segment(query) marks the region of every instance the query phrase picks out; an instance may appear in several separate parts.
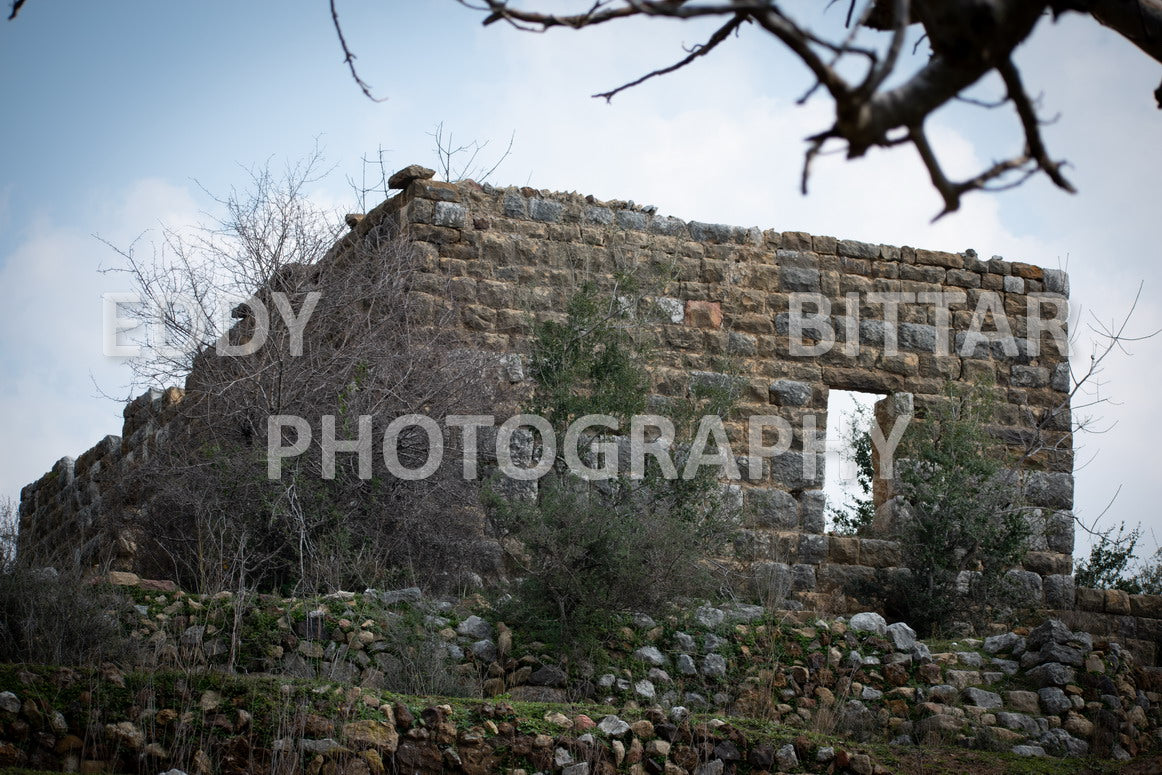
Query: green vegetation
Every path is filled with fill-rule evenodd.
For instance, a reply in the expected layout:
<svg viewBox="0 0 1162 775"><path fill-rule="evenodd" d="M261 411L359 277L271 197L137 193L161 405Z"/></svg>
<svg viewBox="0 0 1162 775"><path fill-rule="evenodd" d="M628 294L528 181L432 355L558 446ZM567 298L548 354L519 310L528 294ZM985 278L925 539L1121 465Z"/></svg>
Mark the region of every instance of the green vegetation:
<svg viewBox="0 0 1162 775"><path fill-rule="evenodd" d="M728 515L717 480L721 468L703 465L691 476L669 476L657 459L648 455L638 478L631 476L625 443L631 417L652 409L673 422L673 438L669 448L677 472L684 473L700 419L706 414L725 419L736 397L732 382L692 385L686 398L659 401L655 409L650 399L648 319L640 311L650 308L634 278L621 276L607 294L588 281L580 286L567 304L565 322L546 321L535 328L530 372L536 386L527 409L548 419L557 437L558 451L556 467L540 481L535 499L509 496L498 482L488 497L492 519L509 546L522 576L511 615L548 639L573 637L609 620L610 612L655 611L675 598L712 592L714 579L705 560L723 537ZM617 431L587 432L576 440L580 460L594 468L609 466L608 478L586 480L566 466L564 456L566 430L573 421L587 415L604 415L617 425Z"/></svg>
<svg viewBox="0 0 1162 775"><path fill-rule="evenodd" d="M898 493L904 502L897 507L896 527L899 539L907 549L911 577L890 591L890 599L905 620L922 633L938 632L954 621L987 622L998 607L1009 603L1009 588L1005 581L1006 570L1019 566L1026 550L1029 530L1022 505L1020 482L1011 462L985 430L996 406L992 390L985 386L960 387L949 384L942 402L929 406L926 416L911 423L896 453Z"/></svg>

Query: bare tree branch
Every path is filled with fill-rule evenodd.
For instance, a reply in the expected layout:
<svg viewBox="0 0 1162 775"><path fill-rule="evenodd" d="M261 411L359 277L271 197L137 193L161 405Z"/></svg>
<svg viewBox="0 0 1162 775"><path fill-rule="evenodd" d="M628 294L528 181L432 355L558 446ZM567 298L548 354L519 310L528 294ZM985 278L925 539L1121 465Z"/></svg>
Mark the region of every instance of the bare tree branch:
<svg viewBox="0 0 1162 775"><path fill-rule="evenodd" d="M605 92L594 94L593 97L603 97L608 104L616 94L640 84L654 77L671 73L688 65L698 58L708 54L721 43L746 20L746 16L740 14L718 29L708 40L705 44L696 45L686 57L671 66L655 70L632 81Z"/></svg>
<svg viewBox="0 0 1162 775"><path fill-rule="evenodd" d="M355 56L350 49L345 39L337 10L336 0L330 0L330 8L333 25L339 40L344 56L344 60L349 69L351 76L366 97L375 102L385 102L387 98L376 98L372 93L370 85L360 78L354 64Z"/></svg>

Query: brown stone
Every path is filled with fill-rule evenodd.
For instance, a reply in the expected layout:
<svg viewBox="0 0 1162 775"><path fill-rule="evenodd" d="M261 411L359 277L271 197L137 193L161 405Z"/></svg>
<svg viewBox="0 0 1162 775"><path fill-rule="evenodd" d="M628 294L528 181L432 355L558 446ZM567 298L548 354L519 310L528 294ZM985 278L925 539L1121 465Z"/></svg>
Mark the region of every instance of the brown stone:
<svg viewBox="0 0 1162 775"><path fill-rule="evenodd" d="M424 180L432 178L436 171L417 164L412 164L398 171L391 176L388 181L388 187L391 189L405 189L413 180Z"/></svg>
<svg viewBox="0 0 1162 775"><path fill-rule="evenodd" d="M831 562L843 565L859 565L859 539L853 537L837 536L831 536L829 542L829 558Z"/></svg>
<svg viewBox="0 0 1162 775"><path fill-rule="evenodd" d="M1129 595L1130 612L1135 616L1157 619L1162 619L1162 596L1156 595Z"/></svg>
<svg viewBox="0 0 1162 775"><path fill-rule="evenodd" d="M1114 589L1109 590L1104 590L1104 600L1105 612L1111 614L1123 615L1131 613L1132 608L1129 594L1122 590Z"/></svg>
<svg viewBox="0 0 1162 775"><path fill-rule="evenodd" d="M685 303L685 324L692 327L717 329L722 327L723 315L720 302L714 301L698 301L690 300Z"/></svg>
<svg viewBox="0 0 1162 775"><path fill-rule="evenodd" d="M1088 588L1080 587L1075 590L1075 601L1077 608L1087 611L1096 612L1101 612L1105 610L1105 590L1094 589Z"/></svg>

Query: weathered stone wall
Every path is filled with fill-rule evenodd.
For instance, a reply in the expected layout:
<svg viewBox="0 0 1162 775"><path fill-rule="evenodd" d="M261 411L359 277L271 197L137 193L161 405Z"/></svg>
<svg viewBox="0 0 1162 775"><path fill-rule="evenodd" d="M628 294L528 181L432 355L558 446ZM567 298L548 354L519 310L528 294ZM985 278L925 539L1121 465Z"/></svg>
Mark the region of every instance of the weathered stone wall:
<svg viewBox="0 0 1162 775"><path fill-rule="evenodd" d="M182 390L171 388L164 391L150 390L127 404L123 411L122 436L109 435L75 459L62 457L47 474L21 489L18 552L27 553L43 564L66 564L86 567L111 563L114 568L132 568L134 548L131 536L110 532L105 516L120 478L139 463L157 441L182 398Z"/></svg>
<svg viewBox="0 0 1162 775"><path fill-rule="evenodd" d="M824 535L823 454L803 436L804 419L813 416L823 432L829 389L911 394L917 408L939 400L949 380L989 380L999 386L1002 399L993 433L1013 447L1023 447L1040 423L1042 450L1032 457L1027 491L1037 512L1035 544L1018 579L1033 603L1061 609L1073 606L1072 448L1069 433L1067 357L1047 334L1028 342L1030 304L1047 320L1065 316L1068 281L1063 272L976 255L867 244L830 237L678 220L626 202L602 202L580 195L412 179L402 193L356 225L354 238L390 212L407 224L421 251L431 305L439 305L447 287L462 306L462 324L481 344L503 352L526 352L534 320L563 319L566 300L584 278L612 290L614 274L631 269L660 278L652 303L662 319L654 389L659 396L683 395L698 380L741 383L740 420L732 435L739 442L746 417L777 414L796 430L790 451L765 462L761 479L731 485L744 506L745 523L734 558L771 586L787 585L805 604L823 606L838 592L879 583L902 567L901 547L893 540ZM836 316L859 315L855 324L831 318L836 344L818 355L797 355L793 318L817 311L803 294L820 294ZM938 306L931 303L898 304L895 322L875 300L877 293L915 294L919 303L929 294L962 293L964 301L948 304L948 342L942 347ZM975 327L989 340L972 345L973 315L982 308L987 312Z"/></svg>
<svg viewBox="0 0 1162 775"><path fill-rule="evenodd" d="M764 462L761 477L726 485L746 516L731 559L762 587L788 591L810 608L836 607L837 596L901 573L907 550L890 539L825 535L822 451L804 430L813 417L820 433L825 426L828 394L833 388L909 396L918 410L939 401L948 381L991 380L1002 397L993 434L1016 449L1038 436L1043 448L1029 460L1028 493L1036 511L1036 546L1015 578L1027 592L1029 605L1072 609L1072 452L1068 406L1069 366L1048 332L1026 341L1032 319L1064 318L1069 283L1063 272L978 255L869 244L823 236L683 221L631 204L536 190L444 183L404 174L403 192L352 223L352 230L324 260L342 260L356 242L386 217L399 221L415 239L422 270L414 292L434 310L452 297L460 306L462 329L480 346L500 353L526 353L535 320L564 318L563 308L582 279L612 290L615 272L634 271L657 285L640 312L661 314L654 392L660 397L684 395L697 381L740 385L739 420L730 430L738 443L748 416L776 414L796 429L789 451ZM143 396L126 408L124 436L107 438L75 462L66 458L21 494L21 546L74 545L84 536L88 558L105 483L116 469L143 453L181 392ZM834 345L805 355L795 348L826 342L810 325L800 338L795 322L816 313L820 302L830 307ZM915 294L915 303L883 304L884 293ZM963 294L943 307L932 294ZM942 342L942 310L951 332Z"/></svg>

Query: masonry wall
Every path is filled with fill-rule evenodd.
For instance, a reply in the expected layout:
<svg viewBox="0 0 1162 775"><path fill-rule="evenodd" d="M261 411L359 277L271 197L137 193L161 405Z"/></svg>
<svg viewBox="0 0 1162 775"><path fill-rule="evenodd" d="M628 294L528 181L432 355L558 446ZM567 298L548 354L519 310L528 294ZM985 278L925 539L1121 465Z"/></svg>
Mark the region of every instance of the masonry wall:
<svg viewBox="0 0 1162 775"><path fill-rule="evenodd" d="M324 260L339 260L376 224L389 217L402 224L416 241L422 270L415 292L433 310L454 298L463 330L477 345L500 353L526 353L535 320L562 317L565 303L583 279L612 290L616 272L633 271L655 289L636 313L661 318L654 391L660 397L684 395L699 380L740 387L739 420L730 430L737 443L750 415L778 415L796 430L789 452L764 462L761 477L728 484L728 494L742 505L745 523L730 552L732 561L757 587L784 590L809 609L855 605L849 595L901 572L907 551L888 536L858 539L824 534L823 453L806 442L802 428L811 416L824 429L829 390L858 390L908 397L918 410L939 400L948 381L990 380L998 386L1002 399L993 433L1017 449L1039 432L1044 448L1031 459L1027 489L1035 512L1036 546L1014 579L1026 591L1029 604L1072 609L1072 453L1068 405L1069 364L1047 332L1029 346L1030 306L1045 320L1065 317L1069 283L1064 273L977 255L868 244L830 237L679 220L630 203L536 190L434 182L419 171L396 177L403 192L360 219ZM108 437L74 462L66 458L21 494L22 546L84 536L90 554L105 481L144 450L179 399L180 393L141 397L127 408L123 438ZM819 331L796 334L794 321L818 312L819 299L830 308L835 345L802 355L793 345L827 343ZM930 294L963 294L947 306L950 334L942 345L939 304L921 303ZM873 293L916 294L917 303L899 304L894 322ZM840 317L849 312L859 320L851 325Z"/></svg>

